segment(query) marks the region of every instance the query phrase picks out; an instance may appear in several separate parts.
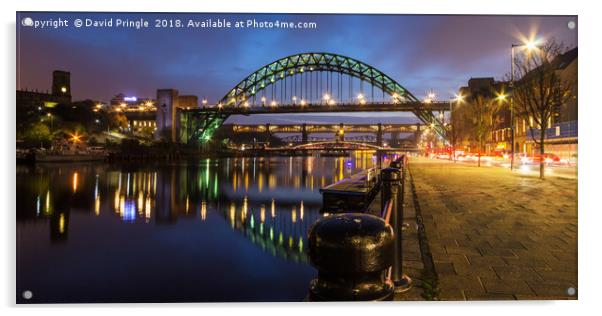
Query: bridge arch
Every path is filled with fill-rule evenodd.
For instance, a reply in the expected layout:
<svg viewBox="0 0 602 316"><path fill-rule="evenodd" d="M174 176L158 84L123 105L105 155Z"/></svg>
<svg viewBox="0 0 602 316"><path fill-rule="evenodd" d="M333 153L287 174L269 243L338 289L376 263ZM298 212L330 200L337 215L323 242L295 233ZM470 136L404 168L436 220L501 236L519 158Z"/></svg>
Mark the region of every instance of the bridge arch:
<svg viewBox="0 0 602 316"><path fill-rule="evenodd" d="M320 52L311 52L309 53L302 53L288 56L265 65L249 75L241 81L235 86L220 100L219 104L223 106L240 106L255 96L261 91L277 82L286 78L305 73L309 73L323 71L335 72L348 75L367 82L399 100L404 101L420 102L417 98L406 89L390 77L381 71L363 62L353 58L337 54Z"/></svg>
<svg viewBox="0 0 602 316"><path fill-rule="evenodd" d="M383 72L365 63L353 58L337 54L329 53L308 52L288 56L265 65L247 76L235 86L218 102L217 107L200 113L196 117L192 115L184 118L186 129L186 142L197 142L202 144L208 142L217 129L223 124L228 117L242 110L240 114L248 115L251 106L250 101L256 105L259 91L265 93L267 87L272 85L272 94L275 95L273 88L282 81L287 86L286 79L298 75L310 74L310 84L313 72L319 73L320 82L318 86L316 78L316 93L319 94L322 87L322 72L335 73L348 76L353 79L359 79L360 83L366 82L373 88L377 88L383 92L383 98L386 93L393 99L389 103L398 104L406 110L403 111L410 111L425 124L431 126L442 137L446 137L447 131L441 120L434 116L429 104L425 105L409 91ZM333 79L331 74L330 79L330 89L327 88L327 93L336 90L342 98L341 89L343 85L337 82L337 88L333 88L332 83ZM264 111L272 105L271 105L258 110ZM365 111L370 111L370 107L366 107ZM286 96L287 87L283 90ZM352 86L349 93L353 92ZM373 105L378 105L371 100ZM314 97L311 92L310 98ZM341 77L339 82L343 82Z"/></svg>

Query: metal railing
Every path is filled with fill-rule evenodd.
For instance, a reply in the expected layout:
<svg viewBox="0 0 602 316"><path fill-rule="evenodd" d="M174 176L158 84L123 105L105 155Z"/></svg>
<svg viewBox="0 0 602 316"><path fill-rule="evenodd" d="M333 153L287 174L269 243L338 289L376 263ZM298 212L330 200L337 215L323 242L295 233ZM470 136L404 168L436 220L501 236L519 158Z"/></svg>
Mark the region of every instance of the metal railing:
<svg viewBox="0 0 602 316"><path fill-rule="evenodd" d="M406 161L405 154L398 159L390 163L390 167L381 170L381 179L382 183L381 194L381 217L393 228L394 234L394 261L389 273L390 279L395 283L395 292L404 292L410 289L412 285L412 280L403 271L403 247L402 243L403 219L403 201L405 189Z"/></svg>

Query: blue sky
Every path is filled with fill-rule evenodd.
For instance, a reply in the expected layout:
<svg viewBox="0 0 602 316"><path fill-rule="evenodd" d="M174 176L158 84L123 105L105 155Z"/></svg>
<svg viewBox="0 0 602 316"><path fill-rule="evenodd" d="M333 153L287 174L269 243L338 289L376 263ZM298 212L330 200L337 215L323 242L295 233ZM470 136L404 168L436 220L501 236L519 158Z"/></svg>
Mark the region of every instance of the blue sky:
<svg viewBox="0 0 602 316"><path fill-rule="evenodd" d="M441 100L447 100L472 77L486 76L501 79L510 69L509 55L510 45L519 41L521 35L538 34L542 39L553 38L571 47L577 45L577 28L571 30L566 26L569 21L578 21L575 16L466 16L424 15L324 15L242 14L81 13L59 13L17 12L17 22L28 16L35 20L89 18L95 19L112 18L146 19L153 25L156 18L189 20L224 19L231 21L250 19L317 22L317 28L300 30L264 29L170 29L78 28L74 27L38 29L17 24L17 37L18 89L50 90L51 72L56 69L71 71L72 93L75 100L88 98L105 101L120 92L141 97L155 97L157 88L176 88L183 94L194 94L213 102L219 99L238 82L261 66L288 55L313 51L337 53L358 59L386 73L419 98L423 97L432 89ZM373 115L375 119L388 121L389 113ZM314 119L330 117L327 115L313 115Z"/></svg>

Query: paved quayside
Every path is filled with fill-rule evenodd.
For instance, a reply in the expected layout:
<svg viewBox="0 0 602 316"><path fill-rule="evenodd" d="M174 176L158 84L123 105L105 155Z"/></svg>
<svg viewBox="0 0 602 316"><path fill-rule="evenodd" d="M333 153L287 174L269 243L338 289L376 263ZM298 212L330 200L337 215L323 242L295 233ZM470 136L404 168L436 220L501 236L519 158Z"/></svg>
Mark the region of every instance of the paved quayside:
<svg viewBox="0 0 602 316"><path fill-rule="evenodd" d="M410 185L406 182L405 217L411 228L404 233L404 267L412 278L434 272L436 276L434 280L426 278L430 282L423 292L443 300L539 299L577 299L577 294L572 292L577 289L577 180L556 178L542 181L535 176L517 174L501 168L481 168L445 161L434 161L422 158L412 158L409 163ZM416 237L415 211L422 215L425 236ZM417 238L426 244L421 255L423 267L417 262ZM396 299L416 299L415 295L397 295ZM413 194L420 207L416 208L408 194ZM429 266L430 262L434 263L433 270Z"/></svg>

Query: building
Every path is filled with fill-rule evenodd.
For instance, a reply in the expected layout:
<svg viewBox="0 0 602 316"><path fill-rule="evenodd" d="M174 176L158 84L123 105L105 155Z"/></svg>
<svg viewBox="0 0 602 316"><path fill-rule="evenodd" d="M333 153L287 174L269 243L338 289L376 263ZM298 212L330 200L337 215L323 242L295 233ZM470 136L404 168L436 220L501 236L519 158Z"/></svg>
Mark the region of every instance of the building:
<svg viewBox="0 0 602 316"><path fill-rule="evenodd" d="M59 104L71 104L71 97L70 74L69 72L58 70L53 71L51 92L45 91L45 92L34 90L30 90L26 89L22 90L16 90L16 101L18 107L26 108L31 107L31 108L38 107L53 107Z"/></svg>
<svg viewBox="0 0 602 316"><path fill-rule="evenodd" d="M557 73L565 80L572 82L572 95L570 100L561 106L557 113L548 124L544 143L546 152L556 154L561 158L571 160L576 159L578 147L578 100L577 77L578 59L577 46L556 58L553 62L555 65ZM540 132L537 128L532 130L528 127L533 126L532 118L527 118L522 115L516 115L514 124L515 130L515 138L514 149L515 153L521 153L527 155L537 154L539 150L538 146L533 139L539 139ZM492 140L501 146L505 149L511 149L511 144L510 125L507 119L507 123L500 126L492 132Z"/></svg>
<svg viewBox="0 0 602 316"><path fill-rule="evenodd" d="M457 135L456 144L456 149L472 152L478 151L477 140L474 131L474 117L469 105L476 95L484 96L491 106L496 106L491 122L492 126L491 131L485 140L484 152L488 154L496 152L509 154L512 150L512 136L510 110L509 103L495 100L498 96L510 93L508 82L502 81L496 81L491 77L472 78L468 81L468 85L459 89L459 95L463 96L464 102L457 102L452 105L452 121ZM555 117L549 123L545 138L545 151L555 154L564 159L577 159L577 121L578 106L577 97L577 48L574 48L557 57L553 62L556 66L556 70L562 78L573 82L572 98L566 104L562 105ZM514 152L529 155L537 154L539 150L534 138L539 139L539 130L528 128L533 125L532 120L519 113L515 113L514 122Z"/></svg>
<svg viewBox="0 0 602 316"><path fill-rule="evenodd" d="M493 106L499 106L499 104L496 98L507 90L508 83L504 81L497 81L492 77L482 77L478 78L469 78L467 86L461 87L458 94L462 96L461 100L452 104L452 117L454 133L456 134L456 150L463 150L469 152L478 152L478 140L474 132L474 116L473 111L469 105L478 96L483 97L485 102ZM496 118L491 122L495 130L499 132L501 138L507 137L510 133L509 129L505 130L504 126L509 124L510 118L510 112L508 108L500 106L496 111ZM487 152L508 150L503 143L498 143L491 134L485 137L483 150Z"/></svg>
<svg viewBox="0 0 602 316"><path fill-rule="evenodd" d="M135 96L126 96L122 93L119 93L112 98L109 103L109 112L122 112L135 111L133 112L142 111L155 111L155 101L150 98L139 98Z"/></svg>
<svg viewBox="0 0 602 316"><path fill-rule="evenodd" d="M151 138L167 140L175 142L178 126L177 121L177 109L192 109L198 107L198 97L194 95L179 95L178 89L157 89L157 99L145 98L139 98L135 96L127 96L122 93L116 95L110 100L109 107L109 112L118 112L124 114L128 121L128 128L131 133Z"/></svg>

